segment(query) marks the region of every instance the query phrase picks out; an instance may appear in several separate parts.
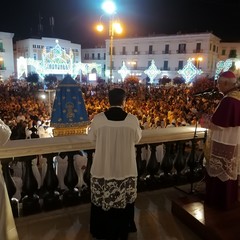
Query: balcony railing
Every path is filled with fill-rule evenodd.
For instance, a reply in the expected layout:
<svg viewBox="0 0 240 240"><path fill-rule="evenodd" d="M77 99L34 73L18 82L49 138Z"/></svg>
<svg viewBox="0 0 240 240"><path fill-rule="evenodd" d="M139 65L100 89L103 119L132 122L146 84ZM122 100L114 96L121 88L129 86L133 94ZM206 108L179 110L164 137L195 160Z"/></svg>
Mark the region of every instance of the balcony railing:
<svg viewBox="0 0 240 240"><path fill-rule="evenodd" d="M168 51L164 50L163 52L162 50L162 54L171 54L171 51L169 49Z"/></svg>
<svg viewBox="0 0 240 240"><path fill-rule="evenodd" d="M176 53L179 54L186 54L186 50L177 50Z"/></svg>
<svg viewBox="0 0 240 240"><path fill-rule="evenodd" d="M203 53L203 49L195 49L194 48L193 53Z"/></svg>
<svg viewBox="0 0 240 240"><path fill-rule="evenodd" d="M170 67L163 67L159 69L162 71L170 71Z"/></svg>
<svg viewBox="0 0 240 240"><path fill-rule="evenodd" d="M132 54L135 55L139 55L140 53L140 51L133 51Z"/></svg>
<svg viewBox="0 0 240 240"><path fill-rule="evenodd" d="M151 54L155 54L157 52L153 51L146 51L146 54L151 55Z"/></svg>
<svg viewBox="0 0 240 240"><path fill-rule="evenodd" d="M14 216L19 218L19 210L15 200L12 198L16 191L15 185L11 176L9 167L12 163L21 162L23 167L23 177L22 206L21 212L23 216L56 209L64 206L68 207L90 201L90 192L89 187L82 189L77 189L78 177L74 164L74 157L82 149L87 155L87 165L84 174L84 180L88 187L90 183L90 171L93 159L93 155L95 147L88 139L88 135L75 135L62 137L19 140L9 141L6 145L0 148L0 159L2 164L3 174L8 191ZM141 191L169 186L185 184L200 178L202 178L203 168L202 164L203 156L203 152L199 146L206 136L206 128L182 127L147 130L143 130L143 135L140 143L136 145L136 159L138 171L138 190ZM67 188L64 192L58 188L58 180L56 171L54 168L54 158L60 153L63 159L67 156L66 162L67 166L64 182ZM33 173L33 167L32 160L41 154L46 160L45 166L46 170L42 188L38 190L38 185ZM151 152L147 159L142 159L142 151L148 148ZM156 154L159 146L164 150L160 162ZM4 207L3 200L0 198L0 205ZM42 201L43 204L40 204L39 196Z"/></svg>

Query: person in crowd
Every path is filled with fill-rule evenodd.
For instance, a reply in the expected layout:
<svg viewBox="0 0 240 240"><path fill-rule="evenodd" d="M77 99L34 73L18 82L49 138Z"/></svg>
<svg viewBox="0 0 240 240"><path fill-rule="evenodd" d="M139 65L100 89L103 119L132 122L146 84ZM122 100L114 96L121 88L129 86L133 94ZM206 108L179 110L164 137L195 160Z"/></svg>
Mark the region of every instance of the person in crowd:
<svg viewBox="0 0 240 240"><path fill-rule="evenodd" d="M46 138L53 137L53 129L54 128L50 127L50 125L48 121L46 121L37 128L39 137L42 138Z"/></svg>
<svg viewBox="0 0 240 240"><path fill-rule="evenodd" d="M227 210L235 207L238 200L238 180L240 161L240 92L238 88L239 85L236 76L230 71L222 73L219 78L217 86L224 96L212 116L210 123L206 145L205 157L206 159L206 197L205 201L208 205L217 207L224 210Z"/></svg>
<svg viewBox="0 0 240 240"><path fill-rule="evenodd" d="M93 162L91 169L91 181L90 185L91 191L91 204L90 227L90 231L93 236L98 239L107 239L111 240L118 239L128 239L128 232L136 228L134 221L134 205L137 195L137 176L136 153L135 145L140 141L142 133L139 122L136 116L128 113L124 111L124 107L126 98L126 92L120 88L115 88L109 91L109 98L110 108L104 112L95 115L90 126L88 134L89 138L96 144Z"/></svg>

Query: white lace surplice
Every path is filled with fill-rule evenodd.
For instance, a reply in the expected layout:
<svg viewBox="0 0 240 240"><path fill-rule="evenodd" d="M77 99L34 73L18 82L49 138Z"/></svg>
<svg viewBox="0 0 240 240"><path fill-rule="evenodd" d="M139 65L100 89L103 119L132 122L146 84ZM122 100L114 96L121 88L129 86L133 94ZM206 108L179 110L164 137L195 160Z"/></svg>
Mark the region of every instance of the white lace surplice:
<svg viewBox="0 0 240 240"><path fill-rule="evenodd" d="M141 139L141 131L138 120L134 115L129 114L124 121L110 121L105 117L104 113L97 115L92 123L89 132L89 137L92 141L96 141L96 149L91 170L91 200L96 206L100 206L105 210L112 208L125 208L127 203L133 203L137 196L137 177L136 154L135 144Z"/></svg>
<svg viewBox="0 0 240 240"><path fill-rule="evenodd" d="M240 173L240 127L231 127L225 128L219 127L218 129L213 131L209 131L209 138L208 143L209 147L208 151L210 154L206 164L208 174L213 177L218 177L222 181L233 180L237 180L237 177Z"/></svg>

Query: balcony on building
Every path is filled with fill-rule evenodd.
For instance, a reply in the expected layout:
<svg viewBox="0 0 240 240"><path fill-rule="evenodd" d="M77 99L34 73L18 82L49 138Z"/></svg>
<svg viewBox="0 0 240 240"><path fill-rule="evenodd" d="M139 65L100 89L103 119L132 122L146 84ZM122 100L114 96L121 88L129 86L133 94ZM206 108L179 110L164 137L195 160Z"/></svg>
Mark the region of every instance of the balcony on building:
<svg viewBox="0 0 240 240"><path fill-rule="evenodd" d="M163 49L162 54L171 54L171 50L164 50Z"/></svg>
<svg viewBox="0 0 240 240"><path fill-rule="evenodd" d="M170 71L170 67L163 67L159 69L162 71Z"/></svg>
<svg viewBox="0 0 240 240"><path fill-rule="evenodd" d="M195 49L194 48L193 53L203 53L203 49Z"/></svg>
<svg viewBox="0 0 240 240"><path fill-rule="evenodd" d="M150 54L155 54L155 51L146 51L146 54L152 55Z"/></svg>
<svg viewBox="0 0 240 240"><path fill-rule="evenodd" d="M133 51L132 54L135 55L139 55L140 53L140 51Z"/></svg>
<svg viewBox="0 0 240 240"><path fill-rule="evenodd" d="M179 54L186 54L187 53L186 50L176 50L176 53Z"/></svg>

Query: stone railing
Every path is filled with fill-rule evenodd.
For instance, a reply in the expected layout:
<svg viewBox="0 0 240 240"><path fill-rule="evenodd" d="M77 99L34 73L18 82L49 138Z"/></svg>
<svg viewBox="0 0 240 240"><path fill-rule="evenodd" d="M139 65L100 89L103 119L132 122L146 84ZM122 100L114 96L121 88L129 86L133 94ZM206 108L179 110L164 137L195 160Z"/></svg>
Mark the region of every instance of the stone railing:
<svg viewBox="0 0 240 240"><path fill-rule="evenodd" d="M39 212L43 210L48 211L67 206L75 205L84 202L89 202L90 192L88 186L84 189L76 188L79 179L74 164L74 156L81 150L87 154L87 164L83 178L85 183L89 186L90 180L90 170L93 159L93 155L95 146L89 141L87 135L75 135L62 137L20 140L11 141L7 142L5 146L0 148L0 160L2 164L3 173L13 211L15 217L19 216L19 202L12 198L16 191L16 186L11 175L10 166L12 162L21 162L23 167L21 203L22 209L21 215L27 215ZM168 186L179 185L183 183L190 183L196 180L202 173L202 165L203 153L199 144L206 138L206 129L202 128L188 127L178 127L176 128L171 128L148 130L144 130L142 138L138 145L136 145L136 157L139 179L138 187L140 191L149 190ZM37 155L42 155L46 160L46 170L44 180L41 189L38 188L37 181L33 173L33 160ZM60 154L62 159L67 155L67 167L64 182L67 187L64 191L60 189L53 158ZM161 146L162 154L161 159L157 159L158 146ZM144 150L147 154L143 154Z"/></svg>

